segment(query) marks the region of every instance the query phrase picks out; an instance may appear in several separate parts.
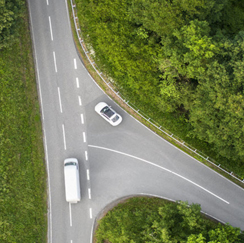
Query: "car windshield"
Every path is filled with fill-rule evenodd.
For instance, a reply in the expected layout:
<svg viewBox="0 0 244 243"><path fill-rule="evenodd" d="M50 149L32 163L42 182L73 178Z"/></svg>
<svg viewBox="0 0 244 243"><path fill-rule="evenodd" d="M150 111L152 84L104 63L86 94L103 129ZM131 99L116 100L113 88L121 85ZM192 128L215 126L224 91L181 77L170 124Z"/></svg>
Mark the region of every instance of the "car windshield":
<svg viewBox="0 0 244 243"><path fill-rule="evenodd" d="M106 116L110 118L111 117L115 114L107 105L106 107L104 107L101 111L101 113L105 114Z"/></svg>

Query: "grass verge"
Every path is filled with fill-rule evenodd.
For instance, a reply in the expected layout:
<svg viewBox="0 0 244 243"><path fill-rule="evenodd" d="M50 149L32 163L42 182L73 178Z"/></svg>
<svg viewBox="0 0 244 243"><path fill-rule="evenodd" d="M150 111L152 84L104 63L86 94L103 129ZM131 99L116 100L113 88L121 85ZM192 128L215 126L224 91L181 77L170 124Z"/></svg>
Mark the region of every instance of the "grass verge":
<svg viewBox="0 0 244 243"><path fill-rule="evenodd" d="M0 144L1 148L0 155L0 232L0 242L47 242L47 211L46 176L41 123L38 98L35 80L35 75L31 44L27 7L25 5L24 10L24 16L18 23L19 36L16 40L16 42L9 50L1 50L0 61L0 108L1 112L0 121Z"/></svg>

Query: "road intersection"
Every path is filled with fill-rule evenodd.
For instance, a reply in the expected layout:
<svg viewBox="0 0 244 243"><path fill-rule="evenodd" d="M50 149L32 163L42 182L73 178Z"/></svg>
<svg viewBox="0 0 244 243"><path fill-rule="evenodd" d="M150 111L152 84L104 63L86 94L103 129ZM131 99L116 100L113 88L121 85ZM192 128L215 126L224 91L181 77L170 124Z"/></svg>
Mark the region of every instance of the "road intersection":
<svg viewBox="0 0 244 243"><path fill-rule="evenodd" d="M68 242L74 243L78 242L91 243L95 219L105 207L120 198L132 195L150 195L201 204L202 210L212 216L224 222L228 222L232 225L244 229L244 190L189 156L152 132L133 118L106 96L103 91L99 88L84 67L76 50L72 36L66 1L42 0L29 0L29 9L38 87L42 118L49 187L49 242L57 243ZM74 157L79 160L81 184L81 201L77 204L69 204L65 201L64 186L63 161L66 157ZM113 107L123 118L123 122L117 127L113 127L103 119L97 115L94 109L95 105L102 100Z"/></svg>

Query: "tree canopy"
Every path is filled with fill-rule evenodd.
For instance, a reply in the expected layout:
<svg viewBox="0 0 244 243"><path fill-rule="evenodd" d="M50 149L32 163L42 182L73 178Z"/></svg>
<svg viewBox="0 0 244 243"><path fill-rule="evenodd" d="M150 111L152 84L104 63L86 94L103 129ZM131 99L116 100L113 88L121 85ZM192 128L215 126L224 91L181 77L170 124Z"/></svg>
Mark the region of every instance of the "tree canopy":
<svg viewBox="0 0 244 243"><path fill-rule="evenodd" d="M16 22L23 14L22 8L25 3L23 0L0 0L0 50L3 48L11 46L11 45L15 40L15 39L18 34Z"/></svg>
<svg viewBox="0 0 244 243"><path fill-rule="evenodd" d="M196 204L189 205L187 202L180 201L176 203L168 202L153 198L133 198L128 200L124 203L120 204L110 211L99 221L99 225L96 232L96 242L100 243L104 242L123 243L141 243L148 242L152 243L156 242L173 243L219 243L217 242L235 243L242 242L244 238L242 233L239 228L235 228L229 225L223 225L208 218L202 214L200 205Z"/></svg>
<svg viewBox="0 0 244 243"><path fill-rule="evenodd" d="M186 121L188 130L187 136L208 143L210 148L216 155L231 161L233 167L244 166L244 142L243 83L244 5L243 0L160 0L156 1L142 0L117 0L113 1L105 0L76 0L79 13L79 17L86 39L95 51L95 60L107 74L111 76L123 93L135 97L147 106L149 104L164 114Z"/></svg>

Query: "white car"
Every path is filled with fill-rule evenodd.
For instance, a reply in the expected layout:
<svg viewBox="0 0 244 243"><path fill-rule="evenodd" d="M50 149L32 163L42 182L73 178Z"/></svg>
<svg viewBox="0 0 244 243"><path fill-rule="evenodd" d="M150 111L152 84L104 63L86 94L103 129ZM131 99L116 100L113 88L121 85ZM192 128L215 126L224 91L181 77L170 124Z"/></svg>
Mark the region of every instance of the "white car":
<svg viewBox="0 0 244 243"><path fill-rule="evenodd" d="M95 107L95 111L107 121L113 126L115 126L119 125L122 121L122 117L111 108L111 106L109 106L104 102L99 102Z"/></svg>

